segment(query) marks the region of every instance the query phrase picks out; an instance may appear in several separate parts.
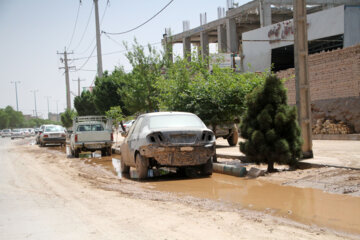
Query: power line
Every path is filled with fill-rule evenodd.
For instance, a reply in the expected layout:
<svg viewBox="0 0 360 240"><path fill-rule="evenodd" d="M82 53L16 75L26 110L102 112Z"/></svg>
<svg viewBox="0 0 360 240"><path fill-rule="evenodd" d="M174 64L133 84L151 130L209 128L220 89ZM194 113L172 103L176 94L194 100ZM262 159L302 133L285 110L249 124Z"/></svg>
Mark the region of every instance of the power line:
<svg viewBox="0 0 360 240"><path fill-rule="evenodd" d="M141 27L153 19L169 6L174 0L172 0L166 4L163 8L150 18L141 24L133 28L126 31L121 32L117 33L108 33L104 31L101 32L103 33L112 35L116 35L125 34L131 32Z"/></svg>
<svg viewBox="0 0 360 240"><path fill-rule="evenodd" d="M87 32L87 29L89 25L93 10L94 6L94 4L92 4L92 6L87 22L86 26L84 30L81 38L79 42L75 48L74 47L74 52L80 45L81 44L86 32Z"/></svg>
<svg viewBox="0 0 360 240"><path fill-rule="evenodd" d="M79 13L81 4L81 1L79 1L79 5L78 8L75 22L71 38L70 42L67 48L68 49L69 49L73 39L77 24L78 20Z"/></svg>
<svg viewBox="0 0 360 240"><path fill-rule="evenodd" d="M89 57L88 56L85 62L84 62L80 68L75 71L83 70L81 69L87 64L91 57L92 59L93 55L93 54L96 48L96 45L95 45ZM95 57L98 55L93 56ZM74 60L75 62L75 59Z"/></svg>
<svg viewBox="0 0 360 240"><path fill-rule="evenodd" d="M90 45L86 48L87 49L76 55L83 55L85 53L92 47L95 40L96 36L94 36L91 41ZM107 5L106 5L100 21L100 27L102 23L106 13L107 9L109 5L109 1L107 1ZM89 21L91 17L92 12L91 10L90 16L88 20ZM94 5L94 4L93 2L92 9L93 11ZM88 57L84 57L84 59L86 58Z"/></svg>
<svg viewBox="0 0 360 240"><path fill-rule="evenodd" d="M120 50L106 53L102 54L102 56L111 55L121 53L127 52L127 51L125 48L124 50ZM91 55L88 57L84 57L76 58L72 59L73 61L85 59L97 57L96 55ZM156 42L154 43L150 43L151 46L160 44L163 42ZM147 45L142 45L140 46L145 47L149 45L150 44L145 44ZM135 48L131 48L132 51ZM77 71L79 70L81 69L77 69Z"/></svg>

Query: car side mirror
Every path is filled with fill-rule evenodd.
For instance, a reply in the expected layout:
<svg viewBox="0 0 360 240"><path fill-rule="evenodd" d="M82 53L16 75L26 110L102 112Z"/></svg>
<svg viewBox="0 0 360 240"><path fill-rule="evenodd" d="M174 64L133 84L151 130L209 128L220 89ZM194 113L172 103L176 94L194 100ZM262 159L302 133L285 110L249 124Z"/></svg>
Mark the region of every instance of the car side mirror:
<svg viewBox="0 0 360 240"><path fill-rule="evenodd" d="M128 133L126 132L121 132L121 136L123 137L127 137Z"/></svg>

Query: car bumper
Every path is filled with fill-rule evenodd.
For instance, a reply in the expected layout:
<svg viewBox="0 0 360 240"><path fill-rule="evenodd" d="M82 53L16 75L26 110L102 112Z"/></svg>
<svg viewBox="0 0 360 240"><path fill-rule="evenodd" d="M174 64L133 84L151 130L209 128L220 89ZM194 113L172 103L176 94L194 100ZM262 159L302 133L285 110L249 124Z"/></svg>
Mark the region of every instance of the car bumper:
<svg viewBox="0 0 360 240"><path fill-rule="evenodd" d="M185 166L195 166L205 164L211 157L215 155L215 144L207 144L209 145L195 146L157 146L151 145L145 146L140 148L140 154L145 157L155 159L159 165L164 166L172 166L176 167Z"/></svg>
<svg viewBox="0 0 360 240"><path fill-rule="evenodd" d="M43 138L41 141L44 143L64 143L66 142L66 138Z"/></svg>
<svg viewBox="0 0 360 240"><path fill-rule="evenodd" d="M111 141L107 142L86 142L75 143L75 147L76 149L89 150L100 150L104 148L111 147L112 147L113 143L114 142Z"/></svg>

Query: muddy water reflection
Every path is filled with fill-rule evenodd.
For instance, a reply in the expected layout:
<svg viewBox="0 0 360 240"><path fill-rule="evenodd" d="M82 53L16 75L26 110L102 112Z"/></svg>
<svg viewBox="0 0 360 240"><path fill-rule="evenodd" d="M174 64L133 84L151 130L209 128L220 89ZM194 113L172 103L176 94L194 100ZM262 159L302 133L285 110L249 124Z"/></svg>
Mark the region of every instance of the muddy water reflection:
<svg viewBox="0 0 360 240"><path fill-rule="evenodd" d="M171 181L160 181L147 183L148 188L154 188L161 191L174 192L183 195L189 195L201 198L206 198L240 204L244 207L262 211L264 210L273 214L287 218L307 224L314 224L353 233L360 234L360 198L350 196L335 194L329 194L316 189L302 188L287 186L283 186L259 180L247 179L243 179L225 175L218 174L214 174L211 178L190 179Z"/></svg>

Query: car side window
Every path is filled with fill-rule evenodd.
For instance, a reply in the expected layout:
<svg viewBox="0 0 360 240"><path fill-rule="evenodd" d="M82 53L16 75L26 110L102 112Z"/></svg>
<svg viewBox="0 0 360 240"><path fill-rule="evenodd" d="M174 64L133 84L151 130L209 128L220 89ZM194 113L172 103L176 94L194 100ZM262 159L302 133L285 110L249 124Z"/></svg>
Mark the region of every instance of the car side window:
<svg viewBox="0 0 360 240"><path fill-rule="evenodd" d="M131 132L130 132L129 136L133 137L137 137L139 133L140 128L143 120L143 116L142 118L137 119L131 128Z"/></svg>

